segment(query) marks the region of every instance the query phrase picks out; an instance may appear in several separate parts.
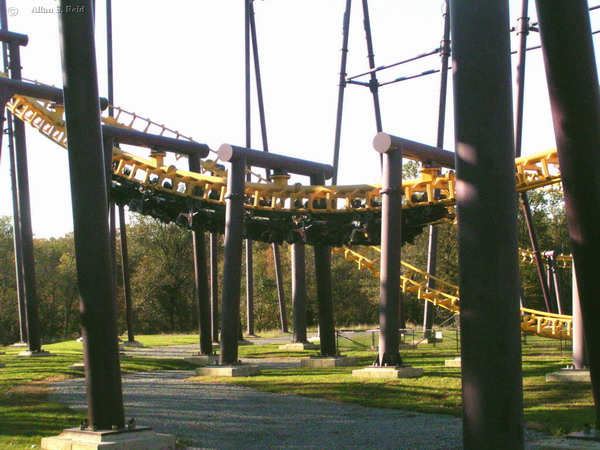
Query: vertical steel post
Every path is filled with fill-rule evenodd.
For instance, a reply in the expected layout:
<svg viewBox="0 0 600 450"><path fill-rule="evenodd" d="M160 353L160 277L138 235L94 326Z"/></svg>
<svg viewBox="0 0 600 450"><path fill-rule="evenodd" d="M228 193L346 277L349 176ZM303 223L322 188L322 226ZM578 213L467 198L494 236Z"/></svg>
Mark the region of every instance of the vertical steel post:
<svg viewBox="0 0 600 450"><path fill-rule="evenodd" d="M283 277L281 265L280 250L279 245L273 242L272 246L274 258L274 262L277 282L278 298L280 314L280 318L281 328L283 333L287 333L289 332L287 316L287 308L286 308L284 291L283 282Z"/></svg>
<svg viewBox="0 0 600 450"><path fill-rule="evenodd" d="M22 263L21 240L21 236L18 217L18 204L16 178L15 158L13 126L13 118L11 114L6 111L6 129L1 130L2 134L7 133L7 146L9 153L10 169L13 209L13 236L15 259L15 274L17 298L17 305L19 320L19 330L20 342L27 342L27 331L23 277L21 269ZM6 0L0 0L0 26L2 30L8 31L8 18ZM3 42L2 47L4 72L8 73L10 66L9 61L8 44Z"/></svg>
<svg viewBox="0 0 600 450"><path fill-rule="evenodd" d="M257 34L253 1L250 1L248 7L250 32L256 83L256 89L258 104L259 118L263 148L265 152L269 151L266 123L266 119L260 65ZM281 260L280 256L279 245L275 243L272 245L274 262L276 270L276 279L280 310L282 329L284 333L288 333L287 317L284 292L283 277L281 269ZM270 170L266 168L266 177L270 178ZM248 148L251 148L248 141Z"/></svg>
<svg viewBox="0 0 600 450"><path fill-rule="evenodd" d="M84 359L86 371L87 400L89 421L92 428L103 430L124 426L124 416L119 357L117 321L114 287L114 275L111 269L108 221L106 178L103 151L94 38L93 12L91 0L61 0L60 5L63 12L59 13L66 121L69 139L68 150L73 208L75 246L83 337ZM75 14L65 12L83 6L83 12Z"/></svg>
<svg viewBox="0 0 600 450"><path fill-rule="evenodd" d="M402 361L399 351L400 336L399 327L399 312L402 294L400 289L401 277L401 248L402 244L401 235L402 211L402 149L390 149L383 153L383 177L381 190L382 202L381 246L380 271L379 351L376 366L402 366Z"/></svg>
<svg viewBox="0 0 600 450"><path fill-rule="evenodd" d="M527 193L524 192L520 194L521 203L528 231L534 254L534 259L547 311L551 313L551 300L552 296L548 281L545 276L545 271L544 264L540 249L539 244Z"/></svg>
<svg viewBox="0 0 600 450"><path fill-rule="evenodd" d="M583 326L583 322L579 294L577 286L577 281L575 265L573 261L572 266L572 312L573 316L572 329L572 342L573 364L574 369L583 369L589 366Z"/></svg>
<svg viewBox="0 0 600 450"><path fill-rule="evenodd" d="M560 282L557 267L556 258L558 251L552 251L550 252L545 252L548 260L548 269L549 283L553 284L556 302L557 310L557 314L563 314L562 301L562 294L560 288Z"/></svg>
<svg viewBox="0 0 600 450"><path fill-rule="evenodd" d="M15 258L15 267L17 294L19 320L20 338L20 342L28 342L27 331L27 320L23 274L22 268L23 266L23 259L21 243L22 239L20 229L20 224L18 210L18 193L16 174L16 159L13 135L12 122L9 114L8 145L10 164L10 172L12 193L13 209L13 235Z"/></svg>
<svg viewBox="0 0 600 450"><path fill-rule="evenodd" d="M348 49L349 30L352 0L346 0L346 4L343 22L343 36L341 62L339 77L338 97L335 134L334 149L332 186L337 184L337 178L339 162L339 156L341 141L341 134L343 114L344 95L345 91L347 74L346 72Z"/></svg>
<svg viewBox="0 0 600 450"><path fill-rule="evenodd" d="M128 340L130 342L135 342L132 300L129 265L127 232L126 227L124 206L119 204L118 209L119 215L120 235L121 257L121 267L123 283L126 317Z"/></svg>
<svg viewBox="0 0 600 450"><path fill-rule="evenodd" d="M293 317L293 342L298 343L307 343L306 292L306 275L305 252L305 245L300 243L291 244L292 274L292 295Z"/></svg>
<svg viewBox="0 0 600 450"><path fill-rule="evenodd" d="M200 342L200 354L205 355L211 355L213 352L212 346L211 325L211 319L209 285L207 269L207 261L205 235L204 231L194 231L192 233L192 239L194 263L195 296L198 313L199 334ZM188 155L190 173L193 172L199 173L201 169L200 163L200 159L198 155Z"/></svg>
<svg viewBox="0 0 600 450"><path fill-rule="evenodd" d="M192 231L194 255L195 291L198 310L198 316L200 343L200 353L203 355L209 355L213 354L212 347L210 305L210 300L207 267L206 248L205 235L204 231Z"/></svg>
<svg viewBox="0 0 600 450"><path fill-rule="evenodd" d="M225 241L221 317L220 364L236 364L238 360L238 339L240 315L239 310L240 305L242 244L245 191L245 176L246 162L245 158L232 159L227 182Z"/></svg>
<svg viewBox="0 0 600 450"><path fill-rule="evenodd" d="M252 132L251 125L251 9L253 0L243 0L245 9L245 110L246 114L245 118L246 144L246 148L252 148L251 141ZM247 332L250 336L255 334L254 325L254 300L253 277L253 243L252 239L246 239L245 251L246 257L246 295L247 317ZM242 327L239 328L239 339L243 339ZM251 181L251 174L247 173L247 180Z"/></svg>
<svg viewBox="0 0 600 450"><path fill-rule="evenodd" d="M39 327L34 251L29 188L26 141L25 129L23 121L14 121L14 138L15 144L13 150L14 155L16 179L19 229L21 238L21 249L22 263L20 269L22 276L27 329L27 334L29 350L33 352L41 351L41 341ZM9 50L11 78L21 81L21 65L19 44L14 41L9 44Z"/></svg>
<svg viewBox="0 0 600 450"><path fill-rule="evenodd" d="M246 281L246 286L247 326L247 334L251 336L255 335L255 331L254 324L255 320L254 309L254 300L253 277L253 239L246 239L245 249ZM243 340L243 335L240 329L240 340Z"/></svg>
<svg viewBox="0 0 600 450"><path fill-rule="evenodd" d="M375 69L375 59L369 13L368 4L368 0L362 0L363 12L363 22L368 53L369 69ZM376 127L376 131L380 133L383 129L379 96L379 81L378 83L376 72L371 72L369 84L373 99Z"/></svg>
<svg viewBox="0 0 600 450"><path fill-rule="evenodd" d="M117 279L116 248L116 227L117 217L116 206L112 200L112 192L111 194L113 172L112 163L114 140L108 137L104 137L103 141L106 160L109 217L109 225L111 256L111 262L115 275L115 284ZM106 0L106 23L107 45L107 73L108 95L108 101L110 106L108 110L109 117L113 117L114 91L113 51L112 20L112 0ZM124 292L125 290L125 280L123 280ZM94 6L94 16L95 14L95 4Z"/></svg>
<svg viewBox="0 0 600 450"><path fill-rule="evenodd" d="M463 441L465 448L524 448L521 358L517 229L517 198L514 180L514 146L508 1L482 2L476 0L457 0L449 2L453 50L457 193L459 268L459 283L461 294L461 310L460 319L462 352ZM494 332L489 331L490 322L495 323Z"/></svg>
<svg viewBox="0 0 600 450"><path fill-rule="evenodd" d="M315 269L319 323L320 349L321 356L333 356L337 355L335 326L333 310L333 298L331 272L331 250L329 246L321 245L314 245ZM325 185L325 177L321 175L319 176L311 176L311 185Z"/></svg>
<svg viewBox="0 0 600 450"><path fill-rule="evenodd" d="M218 299L219 295L218 286L218 240L219 238L217 233L210 233L210 271L211 293L211 321L212 341L216 343L219 341L219 312Z"/></svg>
<svg viewBox="0 0 600 450"><path fill-rule="evenodd" d="M562 179L567 217L574 263L577 269L576 273L585 337L588 353L596 416L596 425L600 424L600 310L597 294L600 290L600 278L597 273L600 262L600 219L598 215L600 208L600 128L600 104L598 92L598 79L587 0L556 2L545 0L536 0L541 40Z"/></svg>
<svg viewBox="0 0 600 450"><path fill-rule="evenodd" d="M528 8L529 0L522 0L522 5L520 17L518 21L517 33L519 37L519 43L517 53L518 57L517 76L517 96L515 126L515 154L517 158L521 156L522 146L524 103L526 65L527 43L527 37L529 33L529 25ZM533 219L527 193L523 191L520 195L524 216L534 255L534 259L547 311L550 312L550 293L547 281L544 275L544 267L534 222Z"/></svg>
<svg viewBox="0 0 600 450"><path fill-rule="evenodd" d="M440 44L441 69L439 106L438 111L438 123L436 145L439 148L444 148L445 125L449 59L451 50L450 43L450 19L447 1L443 15L444 19L444 28L442 40ZM427 272L435 277L437 265L437 249L439 230L436 226L428 225L429 234L428 243ZM426 300L424 307L423 331L426 338L433 338L430 334L433 324L433 315L434 305ZM429 278L427 282L427 286L430 290L435 288L435 283L433 279ZM437 190L435 196L440 195Z"/></svg>

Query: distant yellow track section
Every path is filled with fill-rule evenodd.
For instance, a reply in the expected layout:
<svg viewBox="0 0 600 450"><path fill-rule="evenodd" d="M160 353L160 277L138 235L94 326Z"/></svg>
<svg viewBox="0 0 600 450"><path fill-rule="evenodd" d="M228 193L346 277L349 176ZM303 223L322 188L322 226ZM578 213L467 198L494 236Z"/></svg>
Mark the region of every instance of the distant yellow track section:
<svg viewBox="0 0 600 450"><path fill-rule="evenodd" d="M519 249L519 253L520 259L522 263L531 264L535 264L535 253L531 250L523 249ZM572 255L560 255L556 257L557 267L566 269L572 267Z"/></svg>
<svg viewBox="0 0 600 450"><path fill-rule="evenodd" d="M460 313L459 297L459 287L431 275L407 263L402 262L401 288L403 292L413 293L421 300L429 301L435 305L456 313ZM559 339L572 339L572 316L555 314L525 308L521 308L521 329L524 333ZM343 252L346 260L357 264L360 269L370 270L374 277L379 277L379 259L378 254L381 250L377 247L366 247L359 251L346 247L334 250L336 252ZM426 287L430 280L434 281L433 288Z"/></svg>

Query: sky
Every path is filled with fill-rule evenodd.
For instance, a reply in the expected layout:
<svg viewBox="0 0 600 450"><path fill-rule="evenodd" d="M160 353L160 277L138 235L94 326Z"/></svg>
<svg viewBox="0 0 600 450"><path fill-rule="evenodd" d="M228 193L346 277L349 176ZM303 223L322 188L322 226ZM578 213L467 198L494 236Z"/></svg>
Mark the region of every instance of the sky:
<svg viewBox="0 0 600 450"><path fill-rule="evenodd" d="M113 0L114 77L116 105L164 124L216 149L223 143L245 145L244 60L244 2L240 0ZM345 0L256 0L255 8L269 147L271 152L327 163L332 163ZM369 6L377 66L391 64L432 50L439 46L443 30L443 0L370 0ZM72 230L67 152L49 141L32 128L27 128L28 160L34 236L41 238L59 237ZM8 0L10 30L29 35L29 43L22 51L23 77L58 86L62 85L56 2L52 0ZM439 73L382 87L380 93L384 131L435 146L439 95ZM376 131L371 94L367 88L349 85L346 90L338 184L380 183L379 159L371 144ZM536 153L555 147L541 50L528 52L526 82L523 155ZM354 75L368 70L367 52L362 21L362 2L353 0L347 74ZM96 22L98 75L101 96L107 96L106 64L105 1L97 0ZM440 67L440 57L433 55L419 61L381 72L377 78L382 82ZM0 216L12 214L7 150L3 148L0 163ZM452 88L450 80L444 148L454 150ZM254 91L252 148L262 150L256 98ZM520 0L510 0L511 26L515 25L520 9ZM591 12L593 30L600 28L600 11ZM539 37L533 32L529 40L530 46L539 44ZM536 22L534 6L531 1L530 16ZM517 49L517 37L512 33L511 44ZM513 80L516 72L516 60L513 56Z"/></svg>

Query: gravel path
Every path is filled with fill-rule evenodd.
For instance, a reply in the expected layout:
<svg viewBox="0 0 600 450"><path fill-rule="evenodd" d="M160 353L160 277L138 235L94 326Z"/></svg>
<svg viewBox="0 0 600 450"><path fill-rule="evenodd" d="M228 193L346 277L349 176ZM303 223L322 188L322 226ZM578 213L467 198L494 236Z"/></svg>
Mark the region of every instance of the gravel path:
<svg viewBox="0 0 600 450"><path fill-rule="evenodd" d="M186 379L195 375L194 371L162 371L124 375L123 384L127 418L134 417L139 425L149 426L158 432L171 434L183 439L192 448L301 448L454 449L462 447L462 425L460 419L449 416L372 408L293 395L273 394L233 385L191 382ZM84 379L71 379L52 384L51 399L81 411L85 411L85 390ZM136 356L166 358L181 358L198 351L198 345L179 345L181 346L127 349L125 353ZM264 359L241 359L256 364L265 369L280 369L300 367L299 359ZM539 433L527 431L528 448L540 448L534 441L540 442L546 438Z"/></svg>
<svg viewBox="0 0 600 450"><path fill-rule="evenodd" d="M371 408L291 395L272 394L232 385L189 382L185 379L194 375L193 371L165 371L125 375L123 381L127 417L135 417L137 424L153 427L157 431L193 441L195 445L207 448L266 448L281 447L447 449L461 448L461 421L453 417ZM85 410L84 379L74 379L53 384L52 399L79 410Z"/></svg>
<svg viewBox="0 0 600 450"><path fill-rule="evenodd" d="M371 408L293 395L272 394L234 385L191 382L186 380L194 375L194 371L162 371L124 375L123 382L127 418L135 417L137 424L153 427L158 432L171 434L183 439L192 448L343 448L454 449L462 447L461 420L450 416ZM85 388L83 379L72 379L52 384L51 399L81 411L85 411ZM527 430L528 448L539 448L538 443L547 437Z"/></svg>

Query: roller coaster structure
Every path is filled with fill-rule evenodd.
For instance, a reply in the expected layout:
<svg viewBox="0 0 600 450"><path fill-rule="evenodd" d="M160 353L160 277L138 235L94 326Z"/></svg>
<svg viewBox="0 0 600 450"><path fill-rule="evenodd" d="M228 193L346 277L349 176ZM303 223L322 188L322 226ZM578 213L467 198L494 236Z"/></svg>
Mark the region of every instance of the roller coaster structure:
<svg viewBox="0 0 600 450"><path fill-rule="evenodd" d="M274 176L271 182L259 175L260 182L246 182L246 228L260 227L260 231L251 233L254 239L269 242L319 242L323 235L315 238L310 230L318 216L318 227L328 223L338 232L338 225L345 222L347 232L343 235L325 234L326 244L342 246L361 236L361 243L378 244L378 236L362 230L376 227L364 217L379 217L381 209L381 185L323 186L287 185L288 176ZM163 164L164 153L152 153L148 159L138 157L115 146L113 154L113 196L119 202L129 204L130 208L162 220L177 222L194 229L223 232L225 201L227 194L227 173L219 163L217 152L211 150L216 159L201 161L201 174ZM456 197L454 171L441 172L439 168L423 168L420 178L403 180L404 211L428 210L426 214L414 215L420 219L430 217L432 205L438 207L435 220L412 222L417 234L425 225L447 223L453 220ZM19 95L14 95L6 107L15 116L61 147L66 148L67 144L63 107L51 101ZM403 262L402 291L415 293L418 298L456 313L460 311L458 287ZM515 159L516 183L517 191L522 192L559 183L561 180L556 149ZM522 308L522 332L554 338L571 339L572 317ZM103 115L102 124L193 142L191 138L173 129L113 106L114 116ZM379 278L379 259L367 257L368 246L364 251L346 247L342 250L347 261L355 261L359 267L368 269ZM533 252L521 249L520 256L524 262L533 262ZM569 267L571 258L563 255L557 259L561 267ZM193 200L192 221L181 221L181 216L190 214L189 200ZM429 279L435 280L436 288L427 287ZM269 220L275 221L277 228L267 226ZM186 155L177 154L177 160L187 159ZM436 189L443 193L438 199L434 195Z"/></svg>
<svg viewBox="0 0 600 450"><path fill-rule="evenodd" d="M64 120L59 100L48 104L31 94L36 85L20 82L20 69L11 56L13 83L1 81L3 96L13 114L64 146L68 130L78 275L80 286L89 419L93 430L125 429L116 337L116 316L109 303L115 299L110 260L105 157L112 157L112 189L115 201L137 211L199 231L224 231L232 239L226 247L235 276L224 278L224 287L239 285L242 230L252 239L315 246L319 314L324 301L331 303L330 246L381 244L381 335L386 335L384 326L394 331L399 287L417 292L421 298L456 309L459 291L439 280L441 295L411 277L400 279L400 243L409 242L425 225L453 221L455 204L459 215L459 260L463 379L464 441L466 448L523 447L521 362L517 315L516 206L513 173L518 193L562 181L569 218L586 341L590 347L590 365L598 418L600 399L600 333L595 323L600 307L590 300L600 287L592 272L600 264L596 214L600 206L596 176L589 168L600 140L596 131L599 115L596 69L592 58L588 8L583 0L566 8L545 0L538 0L541 33L553 111L558 151L545 153L512 161L511 106L507 4L491 3L474 9L468 0L450 2L455 68L454 76L457 153L456 174L428 167L417 180L400 181L402 144L378 149L384 162L383 185L325 186L325 174L312 177L310 185L288 185L285 165L260 167L280 170L272 181L244 182L245 161L260 152L232 146L220 147L219 155L232 162L226 178L214 160L201 170L198 158L209 154L208 146L184 140L177 132L169 139L166 126L156 134L149 134L149 120L144 131L134 131L135 114L130 122L100 122L91 1L86 1L83 15L60 14L64 84ZM566 318L524 310L524 331L566 337L573 330ZM189 171L164 165L164 150L189 154ZM146 146L153 151L147 160L114 148L110 141ZM364 266L374 263L364 254L345 249L346 256ZM498 321L497 332L486 336L484 318ZM239 286L229 296L228 308L239 308ZM222 333L221 363L236 364L237 348L224 360ZM495 169L493 173L481 174L482 160ZM565 40L564 29L573 33L577 39ZM492 254L495 260L490 265L481 254ZM381 358L378 365L403 361ZM384 344L394 351L393 335ZM493 45L479 39L484 32ZM237 329L237 322L231 322L228 332ZM488 283L494 283L494 295L490 295ZM62 0L61 4L73 6L76 2ZM399 219L403 210L402 237ZM229 317L223 309L222 324ZM592 99L581 106L580 98ZM559 153L563 172L558 171ZM505 271L499 278L498 267Z"/></svg>

